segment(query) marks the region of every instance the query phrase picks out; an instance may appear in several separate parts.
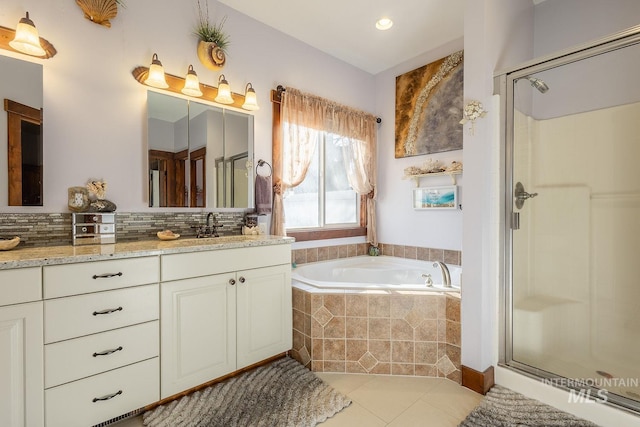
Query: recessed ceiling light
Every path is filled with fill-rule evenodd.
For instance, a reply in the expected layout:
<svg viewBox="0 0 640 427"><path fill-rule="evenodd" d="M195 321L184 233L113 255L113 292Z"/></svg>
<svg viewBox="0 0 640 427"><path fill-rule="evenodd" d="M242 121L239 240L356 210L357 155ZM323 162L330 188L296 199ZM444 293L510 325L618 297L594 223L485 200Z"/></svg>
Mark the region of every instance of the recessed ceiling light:
<svg viewBox="0 0 640 427"><path fill-rule="evenodd" d="M386 30L392 27L393 26L393 22L391 19L387 18L382 18L377 21L375 25L377 29L382 30Z"/></svg>

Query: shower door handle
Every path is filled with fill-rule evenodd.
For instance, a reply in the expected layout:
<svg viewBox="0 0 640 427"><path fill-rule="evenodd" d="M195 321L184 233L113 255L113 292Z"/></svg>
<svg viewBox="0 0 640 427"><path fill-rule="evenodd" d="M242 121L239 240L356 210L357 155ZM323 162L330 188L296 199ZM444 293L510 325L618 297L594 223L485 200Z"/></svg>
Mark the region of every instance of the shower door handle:
<svg viewBox="0 0 640 427"><path fill-rule="evenodd" d="M514 194L515 200L515 204L517 209L521 209L523 207L524 203L527 199L536 197L539 193L529 193L525 191L524 187L521 182L518 182L515 187Z"/></svg>

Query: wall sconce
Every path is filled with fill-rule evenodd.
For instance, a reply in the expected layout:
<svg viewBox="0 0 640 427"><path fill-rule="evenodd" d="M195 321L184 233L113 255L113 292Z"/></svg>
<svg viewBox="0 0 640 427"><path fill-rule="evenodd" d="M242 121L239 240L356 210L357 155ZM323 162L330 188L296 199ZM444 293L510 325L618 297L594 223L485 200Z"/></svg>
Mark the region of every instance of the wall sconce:
<svg viewBox="0 0 640 427"><path fill-rule="evenodd" d="M232 99L231 93L230 86L226 80L224 74L221 74L218 81L218 94L215 99L216 102L223 104L233 104L234 102L233 97Z"/></svg>
<svg viewBox="0 0 640 427"><path fill-rule="evenodd" d="M188 71L185 80L185 84L182 90L182 93L189 96L197 97L201 97L203 94L199 86L200 86L198 77L192 66L193 65L189 65Z"/></svg>
<svg viewBox="0 0 640 427"><path fill-rule="evenodd" d="M19 21L15 30L0 26L0 48L7 50L12 50L32 56L40 57L46 59L53 57L57 52L53 45L43 38L39 37L38 32L33 22L29 17L29 13L26 11L26 16Z"/></svg>
<svg viewBox="0 0 640 427"><path fill-rule="evenodd" d="M152 58L152 62L149 68L147 77L144 81L144 84L154 87L159 88L165 89L169 87L168 83L166 82L164 70L161 62L160 62L156 53L154 53Z"/></svg>
<svg viewBox="0 0 640 427"><path fill-rule="evenodd" d="M245 90L245 101L241 108L246 110L253 111L259 110L259 107L257 103L257 99L255 91L253 88L251 83L247 83Z"/></svg>

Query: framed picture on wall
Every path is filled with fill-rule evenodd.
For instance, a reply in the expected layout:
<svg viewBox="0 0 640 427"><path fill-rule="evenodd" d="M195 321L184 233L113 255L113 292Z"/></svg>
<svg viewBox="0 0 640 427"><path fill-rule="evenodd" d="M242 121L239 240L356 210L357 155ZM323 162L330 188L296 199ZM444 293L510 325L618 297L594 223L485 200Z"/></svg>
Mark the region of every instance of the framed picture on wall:
<svg viewBox="0 0 640 427"><path fill-rule="evenodd" d="M456 209L458 203L457 190L457 186L453 185L449 186L427 187L414 188L413 192L413 209Z"/></svg>

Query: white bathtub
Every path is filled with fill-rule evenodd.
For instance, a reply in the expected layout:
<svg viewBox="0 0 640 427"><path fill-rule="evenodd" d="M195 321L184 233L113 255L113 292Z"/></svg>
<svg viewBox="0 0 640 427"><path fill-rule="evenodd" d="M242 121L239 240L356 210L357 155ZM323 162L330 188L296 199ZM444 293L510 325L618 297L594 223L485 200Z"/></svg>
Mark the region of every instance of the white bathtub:
<svg viewBox="0 0 640 427"><path fill-rule="evenodd" d="M403 291L460 292L460 288L462 268L458 266L448 265L452 284L451 288L444 287L441 268L430 261L423 261L387 256L362 256L304 264L292 270L292 284L301 288L308 287L323 290L376 290ZM430 275L433 282L432 288L426 285L426 278L422 275Z"/></svg>

